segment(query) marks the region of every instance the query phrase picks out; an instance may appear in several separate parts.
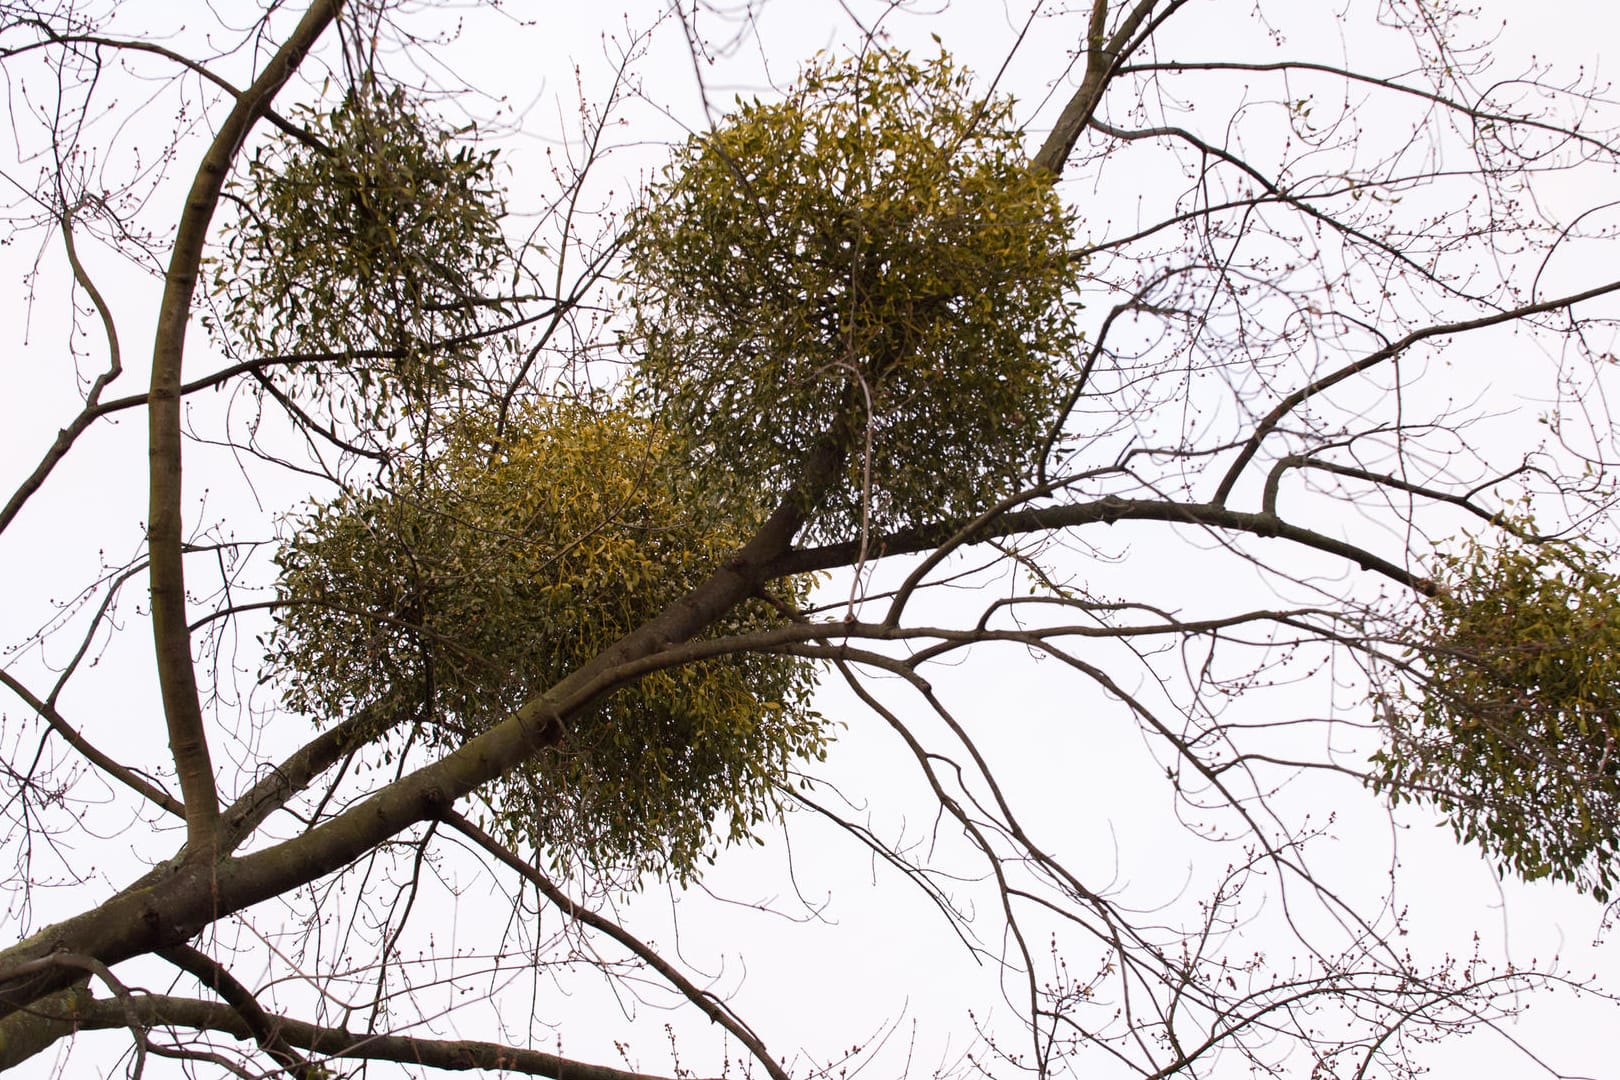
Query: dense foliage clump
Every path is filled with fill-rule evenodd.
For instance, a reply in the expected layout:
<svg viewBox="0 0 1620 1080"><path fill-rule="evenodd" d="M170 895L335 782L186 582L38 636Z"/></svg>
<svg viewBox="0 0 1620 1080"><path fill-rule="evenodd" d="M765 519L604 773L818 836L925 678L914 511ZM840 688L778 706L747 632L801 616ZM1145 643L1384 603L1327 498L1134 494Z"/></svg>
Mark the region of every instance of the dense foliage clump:
<svg viewBox="0 0 1620 1080"><path fill-rule="evenodd" d="M339 497L298 520L281 552L281 599L272 660L289 705L324 720L360 711L374 718L376 732L406 732L436 744L458 745L485 730L701 581L740 543L750 522L720 516L673 457L669 441L650 425L617 410L555 403L525 410L503 430L476 416L462 417L433 459L400 466L383 491ZM712 852L715 821L722 818L735 841L775 810L777 791L795 760L821 754L827 732L807 704L813 671L801 662L778 655L740 653L654 671L610 696L568 730L561 745L530 761L489 796L503 827L515 838L547 849L557 861L685 876ZM772 607L758 601L741 606L712 630L717 637L762 629L782 619ZM799 585L777 599L796 602Z"/></svg>
<svg viewBox="0 0 1620 1080"><path fill-rule="evenodd" d="M1486 849L1506 869L1527 880L1553 877L1605 898L1613 891L1620 848L1620 580L1592 555L1570 545L1516 541L1492 548L1472 539L1461 553L1445 559L1445 583L1424 609L1418 635L1425 676L1421 698L1392 703L1391 746L1376 756L1377 784L1397 798L1431 802L1445 814L1460 838Z"/></svg>
<svg viewBox="0 0 1620 1080"><path fill-rule="evenodd" d="M1006 98L974 99L966 76L943 57L921 64L877 48L849 61L821 61L779 102L746 101L714 130L693 137L679 152L633 219L626 255L642 350L636 378L664 421L685 433L705 475L746 469L779 497L799 482L801 464L830 442L845 454L846 472L830 492L820 492L810 531L822 537L847 536L862 522L889 525L982 511L1031 475L1057 395L1060 375L1077 341L1072 308L1080 261L1068 251L1073 224L1046 174L1030 165Z"/></svg>
<svg viewBox="0 0 1620 1080"><path fill-rule="evenodd" d="M452 381L457 364L473 351L467 338L480 328L482 315L501 306L486 293L508 258L501 223L505 211L493 153L481 151L419 110L402 91L365 80L329 112L295 112L302 136L279 133L258 149L233 191L240 213L229 223L214 280L230 342L252 355L307 357L302 362L270 369L274 378L331 392L334 372L348 376L337 389L349 411L374 420L399 397L417 404Z"/></svg>

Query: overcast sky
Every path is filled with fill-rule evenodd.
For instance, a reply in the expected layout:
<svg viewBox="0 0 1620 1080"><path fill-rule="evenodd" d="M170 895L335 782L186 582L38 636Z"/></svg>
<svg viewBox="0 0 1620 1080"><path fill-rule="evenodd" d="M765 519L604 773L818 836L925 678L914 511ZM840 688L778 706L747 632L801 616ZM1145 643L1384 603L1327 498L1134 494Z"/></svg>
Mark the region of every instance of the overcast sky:
<svg viewBox="0 0 1620 1080"><path fill-rule="evenodd" d="M934 33L959 60L1018 99L1034 145L1061 104L1079 15L1034 19L1013 0L894 5L777 0L728 7L732 22L708 12L696 23L713 54L695 63L685 34L659 0L611 6L508 3L505 18L471 11L410 15L412 27L466 25L422 66L426 79L448 85L452 71L480 93L456 104L500 134L517 221L549 199L548 159L579 154L578 100L600 101L629 52L628 81L590 209L607 217L625 207L683 133L717 121L733 100L787 86L811 53L858 44L848 11L901 46L931 52ZM957 1068L978 1024L1009 1036L1013 1015L992 965L970 955L924 898L837 831L802 814L758 851L730 851L689 896L658 887L617 900L639 931L713 979L777 1052L888 1040L868 1076ZM1234 849L1193 839L1154 754L1129 716L1056 670L1006 648L933 674L935 685L967 721L1039 840L1153 919L1183 920ZM1407 906L1413 951L1464 956L1476 946L1501 963L1538 967L1557 955L1574 971L1620 985L1620 956L1599 938L1601 907L1562 888L1505 882L1422 812L1389 816L1351 781L1315 780L1284 789L1277 805L1326 829L1318 864L1344 890L1377 909L1400 871L1392 905ZM144 424L133 414L89 437L0 544L0 641L19 644L107 564L122 564L138 550L144 512ZM63 357L67 322L59 253L50 238L26 232L0 254L14 283L39 266L33 302L13 301L0 404L0 470L11 490L74 410L75 381ZM717 1069L709 1025L649 1007L590 980L545 974L532 983L466 985L555 1026L561 1053L618 1064L615 1042L634 1032L627 1059L653 1072L672 1070L660 1027L676 1024L683 1064L706 1076ZM1159 59L1254 57L1269 49L1396 75L1365 54L1384 38L1365 17L1377 4L1273 4L1277 20L1262 25L1248 0L1195 0L1172 23ZM972 872L955 839L936 823L914 769L892 735L830 678L820 708L843 726L825 776L885 841L935 850L941 864ZM1604 49L1620 39L1615 6L1577 0L1484 0L1476 21L1506 79L1543 64L1607 85ZM1197 609L1265 587L1261 574L1217 580L1190 543L1164 549L1153 532L1122 527L1102 537L1099 551L1053 554L1053 562L1119 593ZM63 700L111 748L159 764L162 737L138 600L129 600L120 637ZM178 843L111 804L86 811L99 839L77 838L70 856L89 882L6 912L20 931L92 903ZM228 520L233 536L270 536L273 521L305 494L304 479L247 466L251 487L229 453L198 446L188 478L188 505L200 528ZM1561 1074L1610 1075L1614 1008L1561 996L1540 1004L1506 1028ZM465 859L446 863L463 892L434 894L436 947L489 949L509 916L497 886ZM101 252L92 258L117 298L130 371L120 392L134 392L143 379L152 281ZM1129 221L1173 177L1143 175L1135 188L1089 186L1083 173L1065 183L1086 231ZM21 1075L109 1075L128 1037L109 1032L34 1059ZM1487 1035L1435 1052L1436 1075L1540 1076L1526 1057L1495 1073L1505 1043ZM1267 952L1283 969L1301 948L1280 924L1278 896L1232 935L1232 952ZM1279 708L1321 717L1356 703L1325 671L1269 698ZM1590 205L1614 174L1552 183L1545 198ZM0 736L9 756L33 746L21 706L7 699ZM1468 384L1513 384L1525 374L1506 348L1492 367L1469 369ZM36 678L67 646L8 656L19 677ZM1582 256L1550 266L1546 286L1599 278ZM196 405L214 431L240 402L221 394ZM943 618L982 606L983 594L931 598ZM976 911L990 954L1005 948L994 911ZM6 160L16 204L38 165ZM240 730L221 742L240 755L261 752L260 737ZM150 142L174 122L159 105L141 115ZM488 1038L488 1031L445 1015L437 1033ZM1223 101L1186 101L1189 114L1234 108L1245 89ZM967 905L991 902L982 882L959 883ZM1492 434L1534 425L1533 401ZM133 1L117 13L125 34L144 28ZM1362 117L1370 143L1391 136L1371 110ZM99 362L94 325L85 322L78 346ZM200 334L192 364L201 371L217 360ZM189 24L164 39L195 47L197 27ZM151 1062L148 1076L181 1076L173 1063ZM182 152L173 168L183 178L195 160ZM829 598L848 593L847 578L828 583ZM149 3L152 28L173 16ZM126 152L141 142L140 132L119 134ZM1078 947L1073 964L1097 959Z"/></svg>

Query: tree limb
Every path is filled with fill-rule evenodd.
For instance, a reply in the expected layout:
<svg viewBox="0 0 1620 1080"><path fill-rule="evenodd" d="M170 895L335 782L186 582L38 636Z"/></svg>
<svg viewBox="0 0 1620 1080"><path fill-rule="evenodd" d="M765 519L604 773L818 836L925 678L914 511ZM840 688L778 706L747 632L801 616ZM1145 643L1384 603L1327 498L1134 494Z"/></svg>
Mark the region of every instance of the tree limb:
<svg viewBox="0 0 1620 1080"><path fill-rule="evenodd" d="M222 186L250 128L297 69L310 48L337 16L342 0L315 0L257 79L240 96L216 134L197 171L179 221L158 313L149 396L150 484L148 531L154 652L170 742L187 816L188 848L193 859L213 855L219 808L191 651L183 555L181 380L185 339L205 241Z"/></svg>
<svg viewBox="0 0 1620 1080"><path fill-rule="evenodd" d="M75 750L93 765L157 806L178 817L184 818L184 807L170 795L131 769L117 762L90 742L75 728L66 721L49 701L38 698L27 687L4 670L0 668L0 681L26 704Z"/></svg>
<svg viewBox="0 0 1620 1080"><path fill-rule="evenodd" d="M1428 326L1412 331L1382 348L1314 380L1285 397L1259 422L1222 479L1212 500L1213 504L1224 504L1247 466L1257 454L1264 439L1299 405L1346 379L1387 361L1395 359L1414 345L1432 338L1450 336L1521 320L1530 316L1566 308L1585 301L1620 291L1620 279L1576 293L1510 309L1495 312L1478 318Z"/></svg>
<svg viewBox="0 0 1620 1080"><path fill-rule="evenodd" d="M441 819L522 877L569 917L610 937L642 959L674 986L713 1022L723 1027L746 1046L774 1080L789 1080L788 1075L774 1059L757 1035L719 999L698 987L644 943L616 924L577 903L531 866L459 813L447 811Z"/></svg>
<svg viewBox="0 0 1620 1080"><path fill-rule="evenodd" d="M308 1080L317 1075L310 1066L284 1039L279 1022L266 1014L251 991L237 980L224 966L192 946L180 945L158 950L157 955L190 974L219 995L243 1021L252 1035L253 1040L297 1080Z"/></svg>
<svg viewBox="0 0 1620 1080"><path fill-rule="evenodd" d="M1287 539L1308 548L1336 555L1425 594L1434 586L1419 575L1353 544L1289 523L1273 513L1237 511L1215 503L1181 503L1169 500L1130 499L1110 495L1093 501L1018 511L986 519L977 529L966 529L958 522L937 523L901 530L872 543L878 557L928 552L953 539L960 547L1002 537L1063 530L1089 524L1125 521L1159 521L1203 526L1264 537ZM776 561L770 568L773 576L781 577L847 566L858 551L856 542L844 542L816 548L795 550Z"/></svg>
<svg viewBox="0 0 1620 1080"><path fill-rule="evenodd" d="M404 1035L354 1034L342 1028L325 1027L273 1014L263 1015L287 1045L326 1058L363 1061L387 1061L448 1071L499 1070L555 1080L664 1080L657 1076L572 1060L553 1054L473 1040L437 1040ZM34 1011L43 1026L64 1031L128 1028L132 1023L145 1028L170 1027L216 1032L247 1042L255 1037L250 1025L236 1009L225 1003L161 995L136 995L126 1002L91 997L87 990L74 996L65 995L42 1000ZM34 1045L26 1055L20 1052L26 1048L18 1042L14 1054L10 1044L0 1044L0 1069L11 1068L46 1047Z"/></svg>
<svg viewBox="0 0 1620 1080"><path fill-rule="evenodd" d="M1086 69L1080 86L1069 100L1042 146L1032 159L1035 166L1055 176L1060 175L1080 135L1095 113L1105 89L1123 61L1141 40L1137 33L1152 15L1160 0L1138 0L1136 7L1126 15L1112 35L1106 34L1105 21L1109 0L1094 0L1086 38ZM1169 7L1154 20L1155 25L1184 4L1187 0L1171 0Z"/></svg>

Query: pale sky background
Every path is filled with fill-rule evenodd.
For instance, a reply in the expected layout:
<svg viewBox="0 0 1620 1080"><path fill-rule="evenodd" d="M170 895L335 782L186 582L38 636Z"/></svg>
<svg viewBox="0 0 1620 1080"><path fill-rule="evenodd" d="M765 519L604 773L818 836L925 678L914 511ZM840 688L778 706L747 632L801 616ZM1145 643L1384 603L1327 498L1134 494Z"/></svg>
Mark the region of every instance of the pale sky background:
<svg viewBox="0 0 1620 1080"><path fill-rule="evenodd" d="M868 1077L927 1076L974 1049L969 1015L994 1028L1011 1017L992 970L966 955L935 910L827 827L795 815L790 845L774 834L760 851L728 851L698 889L682 897L655 885L623 902L633 928L705 974L797 1074L812 1064L792 1054L887 1040L866 1066ZM1185 909L1234 852L1188 838L1155 761L1123 711L1076 692L1072 679L1005 649L932 676L942 695L968 720L1037 838L1144 911ZM1388 893L1392 860L1400 860L1395 904L1409 906L1412 950L1434 955L1483 953L1526 968L1559 956L1570 970L1620 988L1620 952L1600 935L1602 907L1561 887L1505 882L1421 812L1389 817L1351 782L1311 781L1280 794L1280 805L1334 821L1316 857L1325 874L1371 903ZM508 4L509 22L468 11L462 35L431 55L461 75L502 106L524 132L505 141L514 209L529 212L546 197L545 154L575 151L577 95L599 100L631 35L652 28L664 4L631 0L607 9L539 2ZM144 510L144 420L134 411L90 434L0 543L0 644L18 643L108 563L123 563L137 549ZM66 308L58 246L34 233L0 252L12 282L40 266L34 303L14 302L11 347L0 359L8 392L0 395L0 470L8 493L76 407L63 341ZM583 979L542 976L537 984L500 987L502 1010L534 1011L555 1026L561 1054L621 1065L614 1041L630 1038L630 1063L658 1074L672 1071L662 1025L675 1024L682 1065L708 1076L720 1068L713 1029L680 1010L667 1014ZM653 29L630 69L640 96L626 102L597 186L599 205L623 207L672 141L707 117L681 27L668 19ZM1620 11L1596 0L1483 0L1478 17L1506 77L1543 62L1606 84ZM951 845L915 788L915 770L889 736L828 676L820 707L845 724L827 774L864 807L870 796L873 830L896 842ZM735 49L700 67L712 107L789 83L805 56L855 41L838 3L768 0ZM129 594L120 636L62 703L106 747L160 763L162 738L137 592ZM98 839L77 838L66 860L91 881L3 909L13 936L91 904L177 844L112 804L91 807L86 821ZM1122 528L1092 539L1125 559L1116 566L1073 555L1076 573L1108 575L1106 590L1199 608L1201 598L1254 588L1259 580L1211 580L1209 564L1151 530ZM936 33L961 63L984 75L1002 68L1022 24L1025 6L1006 0L943 1L899 7L883 23L896 42L928 53ZM1506 1030L1560 1074L1613 1077L1614 1005L1563 993L1539 1000ZM250 488L224 451L194 448L188 461L188 507L202 526L229 519L239 535L266 535L270 519L302 496L297 479L254 470ZM1062 68L1079 18L1038 22L1007 65L999 87L1024 101L1034 141L1054 111L1034 109ZM1174 20L1162 56L1226 57L1256 41L1249 0L1197 0ZM463 895L435 895L431 926L474 949L487 947L509 915L494 884L469 863L450 863ZM118 306L129 370L112 395L142 388L152 284L101 254L91 263ZM1369 4L1272 4L1315 29L1279 25L1292 53L1342 51L1358 67L1382 70L1362 53L1360 25L1320 20L1323 12ZM1438 1076L1547 1076L1484 1034L1427 1052ZM110 1076L129 1036L112 1031L40 1055L17 1075ZM1509 386L1531 377L1505 337L1497 353L1474 346L1467 384ZM1278 932L1273 904L1234 935L1230 951L1261 950L1282 967L1300 948ZM1126 220L1137 208L1075 175L1065 188L1086 221ZM1547 198L1588 205L1620 194L1613 172L1548 186ZM1313 716L1348 705L1316 678L1271 699ZM0 737L8 756L34 744L24 709L5 698ZM439 1017L435 1035L492 1038L482 1009ZM1583 265L1584 252L1549 267L1546 287L1615 276ZM119 16L127 33L149 12L153 29L176 22L166 5L129 2ZM3 659L23 678L38 677L40 653L25 649ZM34 175L4 150L11 200ZM242 404L207 394L192 406L210 418ZM100 361L99 329L86 320L79 345ZM199 334L187 370L207 370L213 360ZM993 910L979 924L992 952L1002 947ZM184 1076L175 1062L151 1061L148 1077ZM221 766L254 739L220 740ZM173 117L156 106L142 120L160 134ZM162 967L139 969L145 986L164 987ZM1493 432L1533 423L1534 404ZM884 5L849 0L850 11L872 18ZM1372 111L1364 117L1369 140L1387 137ZM1176 177L1141 177L1143 197ZM985 904L982 887L962 885L967 902ZM474 998L493 989L469 978L465 991ZM184 181L194 160L182 153L175 174ZM59 664L71 635L44 654ZM193 45L193 26L172 40ZM672 1000L651 986L649 1002Z"/></svg>

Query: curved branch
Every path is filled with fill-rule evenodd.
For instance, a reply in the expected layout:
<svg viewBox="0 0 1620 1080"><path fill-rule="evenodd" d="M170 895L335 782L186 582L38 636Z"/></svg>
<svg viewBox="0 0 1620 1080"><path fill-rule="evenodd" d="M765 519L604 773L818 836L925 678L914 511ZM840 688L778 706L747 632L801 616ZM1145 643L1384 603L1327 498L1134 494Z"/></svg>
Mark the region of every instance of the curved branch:
<svg viewBox="0 0 1620 1080"><path fill-rule="evenodd" d="M261 117L319 37L336 18L342 0L315 0L256 81L238 97L199 165L179 221L157 318L149 396L150 482L148 528L154 654L172 752L186 810L189 853L193 859L213 854L219 807L191 652L183 555L181 380L185 338L207 233L227 174L252 125Z"/></svg>
<svg viewBox="0 0 1620 1080"><path fill-rule="evenodd" d="M577 903L526 862L498 842L484 830L455 811L449 810L440 815L442 820L523 878L569 917L607 935L652 967L713 1022L721 1026L746 1046L774 1080L789 1080L788 1075L774 1059L757 1035L728 1007L712 994L699 988L648 946L619 926Z"/></svg>
<svg viewBox="0 0 1620 1080"><path fill-rule="evenodd" d="M184 807L170 795L100 750L64 719L50 702L39 698L9 673L0 667L0 681L41 718L77 752L99 769L157 806L181 819L185 817Z"/></svg>
<svg viewBox="0 0 1620 1080"><path fill-rule="evenodd" d="M1301 61L1256 62L1216 61L1131 63L1121 67L1116 74L1204 71L1237 71L1247 73L1259 73L1300 71L1327 75L1419 98L1466 117L1475 124L1507 124L1541 131L1574 141L1609 154L1620 154L1620 148L1579 130L1539 120L1532 116L1519 116L1493 112L1455 100L1435 91L1404 84L1394 79L1376 76L1319 62Z"/></svg>
<svg viewBox="0 0 1620 1080"><path fill-rule="evenodd" d="M1451 336L1520 320L1532 315L1558 310L1585 301L1620 291L1620 280L1612 282L1573 294L1497 312L1474 319L1430 326L1413 331L1380 349L1315 380L1283 398L1259 423L1222 479L1211 502L1215 505L1224 504L1247 466L1257 454L1263 441L1290 412L1309 399L1357 374L1398 357L1414 345L1431 338Z"/></svg>
<svg viewBox="0 0 1620 1080"><path fill-rule="evenodd" d="M268 1013L265 1020L274 1026L285 1044L323 1057L347 1060L393 1062L448 1071L499 1070L555 1080L664 1080L657 1076L572 1060L548 1053L475 1040L439 1040L411 1036L352 1033L343 1028L327 1027ZM79 1029L92 1030L129 1027L132 1023L146 1027L168 1026L221 1033L241 1040L253 1039L253 1032L238 1011L224 1003L160 995L141 995L124 1002L94 998L71 1018Z"/></svg>
<svg viewBox="0 0 1620 1080"><path fill-rule="evenodd" d="M1309 469L1366 481L1377 486L1390 488L1457 507L1487 522L1497 521L1498 514L1476 505L1472 499L1480 490L1522 473L1536 471L1526 464L1503 475L1490 477L1486 482L1460 494L1405 480L1396 476L1303 455L1292 455L1278 460L1268 475L1262 497L1262 510L1267 513L1275 513L1282 480L1285 473L1293 469Z"/></svg>
<svg viewBox="0 0 1620 1080"><path fill-rule="evenodd" d="M1386 559L1353 544L1289 523L1273 513L1237 511L1217 503L1182 503L1166 500L1129 499L1111 496L1089 502L1012 512L987 518L975 528L952 522L936 523L902 530L879 539L872 545L878 557L930 552L947 543L964 546L1003 537L1062 530L1090 524L1124 521L1158 521L1201 526L1290 541L1321 552L1336 555L1426 595L1434 591L1433 583ZM849 566L858 553L857 543L845 542L811 549L796 549L773 562L769 569L774 578Z"/></svg>
<svg viewBox="0 0 1620 1080"><path fill-rule="evenodd" d="M0 58L7 58L50 45L69 47L85 45L153 55L169 61L199 76L233 98L241 100L243 91L202 63L154 42L113 38L94 34L64 34L57 31L40 18L22 20L21 24L36 27L45 39L35 45L0 51ZM329 148L306 129L294 124L273 110L267 108L262 117L285 134L316 149L329 152Z"/></svg>
<svg viewBox="0 0 1620 1080"><path fill-rule="evenodd" d="M58 460L65 454L77 437L91 421L100 404L100 397L105 388L122 374L122 352L115 321L109 305L80 260L73 234L71 210L63 208L60 224L64 248L74 279L90 298L102 324L107 341L108 355L107 369L95 379L85 399L85 409L72 425L59 431L56 439L42 460L17 489L0 511L0 532L4 531L29 498L41 487Z"/></svg>
<svg viewBox="0 0 1620 1080"><path fill-rule="evenodd" d="M158 956L191 975L218 994L243 1021L257 1044L297 1080L309 1080L320 1075L283 1038L279 1024L266 1014L251 991L237 980L224 966L190 945L180 945L158 950Z"/></svg>

